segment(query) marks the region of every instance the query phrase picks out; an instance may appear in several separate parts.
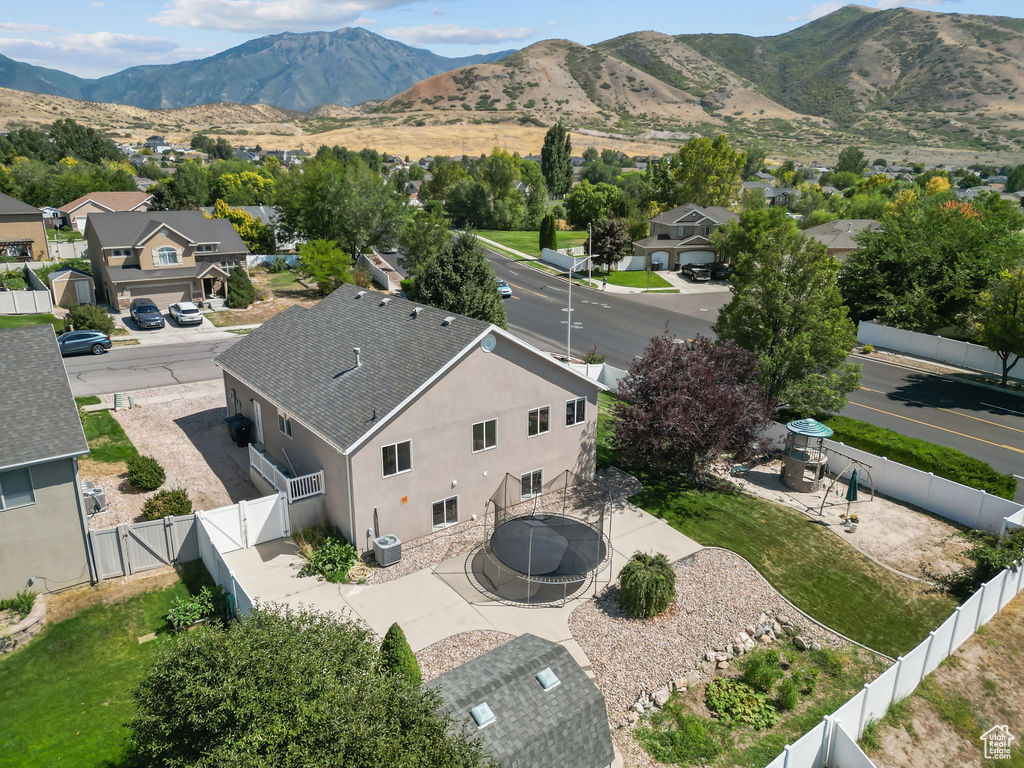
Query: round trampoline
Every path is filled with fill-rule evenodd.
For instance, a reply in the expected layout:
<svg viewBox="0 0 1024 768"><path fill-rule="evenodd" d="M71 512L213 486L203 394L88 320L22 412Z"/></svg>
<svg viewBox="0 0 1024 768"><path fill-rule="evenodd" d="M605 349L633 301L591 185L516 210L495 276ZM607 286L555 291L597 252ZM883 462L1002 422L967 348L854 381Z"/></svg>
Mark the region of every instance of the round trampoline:
<svg viewBox="0 0 1024 768"><path fill-rule="evenodd" d="M491 549L495 557L512 570L531 578L541 578L547 580L572 581L584 579L605 560L607 545L600 531L581 521L558 515L543 515L511 519L499 526L491 536Z"/></svg>

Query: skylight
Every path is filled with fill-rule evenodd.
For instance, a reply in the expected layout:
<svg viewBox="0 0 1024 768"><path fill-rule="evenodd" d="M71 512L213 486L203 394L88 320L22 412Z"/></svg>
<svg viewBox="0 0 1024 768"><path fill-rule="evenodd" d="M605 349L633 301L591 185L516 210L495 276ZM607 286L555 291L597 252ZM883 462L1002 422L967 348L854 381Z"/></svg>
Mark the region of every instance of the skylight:
<svg viewBox="0 0 1024 768"><path fill-rule="evenodd" d="M486 701L470 709L471 716L476 723L479 729L484 727L494 722L496 718Z"/></svg>
<svg viewBox="0 0 1024 768"><path fill-rule="evenodd" d="M535 675L535 677L545 691L550 690L560 685L560 680L550 667L549 667L542 670Z"/></svg>

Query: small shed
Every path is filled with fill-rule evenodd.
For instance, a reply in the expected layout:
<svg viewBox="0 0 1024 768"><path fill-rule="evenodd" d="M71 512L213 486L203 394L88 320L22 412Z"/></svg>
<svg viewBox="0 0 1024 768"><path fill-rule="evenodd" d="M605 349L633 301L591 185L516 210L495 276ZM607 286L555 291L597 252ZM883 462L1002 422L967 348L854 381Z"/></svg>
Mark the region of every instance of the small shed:
<svg viewBox="0 0 1024 768"><path fill-rule="evenodd" d="M94 279L87 272L68 267L53 271L49 276L49 283L55 306L70 307L86 304L96 304Z"/></svg>

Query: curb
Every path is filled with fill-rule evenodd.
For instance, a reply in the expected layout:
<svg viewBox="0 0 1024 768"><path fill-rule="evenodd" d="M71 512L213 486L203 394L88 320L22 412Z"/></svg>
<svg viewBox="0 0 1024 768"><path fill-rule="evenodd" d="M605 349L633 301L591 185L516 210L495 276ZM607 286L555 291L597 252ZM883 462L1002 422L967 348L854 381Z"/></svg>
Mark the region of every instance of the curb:
<svg viewBox="0 0 1024 768"><path fill-rule="evenodd" d="M967 373L937 373L905 363L886 360L882 360L873 354L866 354L858 352L851 352L849 356L866 360L870 360L878 364L887 365L952 381L991 390L999 393L1012 395L1024 399L1024 392L966 378ZM938 361L921 360L942 365L946 365ZM978 371L977 374L988 374L983 371ZM959 369L967 371L972 369Z"/></svg>

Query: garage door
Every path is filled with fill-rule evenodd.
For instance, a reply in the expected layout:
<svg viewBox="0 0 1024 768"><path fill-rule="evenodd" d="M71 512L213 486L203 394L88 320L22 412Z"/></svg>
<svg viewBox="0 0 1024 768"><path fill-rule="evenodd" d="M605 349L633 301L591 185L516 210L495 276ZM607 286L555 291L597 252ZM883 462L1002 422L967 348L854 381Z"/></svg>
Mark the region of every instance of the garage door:
<svg viewBox="0 0 1024 768"><path fill-rule="evenodd" d="M669 261L669 254L665 251L659 251L651 254L652 269L667 269Z"/></svg>
<svg viewBox="0 0 1024 768"><path fill-rule="evenodd" d="M190 283L177 283L171 284L159 283L157 284L133 284L130 288L131 298L149 298L160 308L166 310L170 304L182 301L192 301Z"/></svg>
<svg viewBox="0 0 1024 768"><path fill-rule="evenodd" d="M715 261L715 253L708 251L692 251L680 254L680 262L684 264L688 263L705 264L711 263Z"/></svg>

